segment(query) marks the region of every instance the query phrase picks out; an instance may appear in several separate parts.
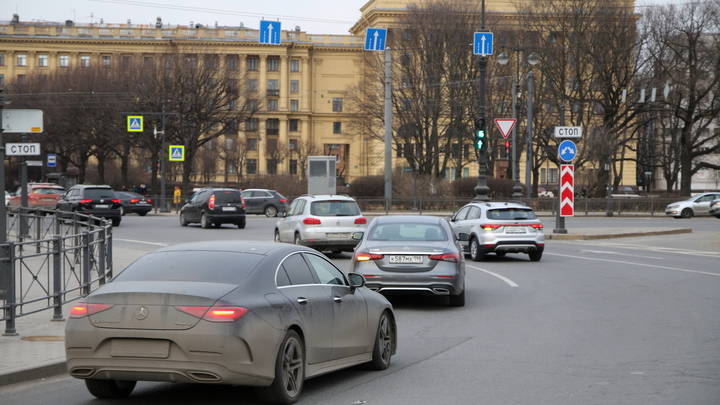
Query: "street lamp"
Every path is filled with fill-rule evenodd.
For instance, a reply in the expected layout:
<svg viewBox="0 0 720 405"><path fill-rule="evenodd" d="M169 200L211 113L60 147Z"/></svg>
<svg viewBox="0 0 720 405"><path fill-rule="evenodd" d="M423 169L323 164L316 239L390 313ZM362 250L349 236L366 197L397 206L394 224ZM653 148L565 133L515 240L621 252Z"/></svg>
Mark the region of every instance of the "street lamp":
<svg viewBox="0 0 720 405"><path fill-rule="evenodd" d="M521 85L520 82L520 53L528 48L500 46L516 53L516 73L513 79L512 106L512 118L517 120L518 116L518 109ZM517 198L522 198L522 189L519 178L519 167L517 157L517 121L512 130L512 160L511 171L514 184L512 197ZM497 60L501 65L506 65L509 61L509 55L503 52L498 55ZM527 58L528 63L533 66L539 62L539 58L537 54L533 52ZM530 154L530 151L525 152Z"/></svg>

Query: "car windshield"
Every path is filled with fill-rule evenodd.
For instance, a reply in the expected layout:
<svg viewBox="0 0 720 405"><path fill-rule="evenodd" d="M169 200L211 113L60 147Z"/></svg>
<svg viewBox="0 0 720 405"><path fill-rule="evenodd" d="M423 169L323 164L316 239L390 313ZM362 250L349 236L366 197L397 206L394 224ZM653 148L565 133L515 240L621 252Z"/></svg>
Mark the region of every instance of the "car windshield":
<svg viewBox="0 0 720 405"><path fill-rule="evenodd" d="M229 203L242 203L240 191L214 191L215 198L215 202L220 204Z"/></svg>
<svg viewBox="0 0 720 405"><path fill-rule="evenodd" d="M447 240L447 235L442 227L432 224L390 223L392 224L381 224L374 227L370 232L368 239L378 241L443 241Z"/></svg>
<svg viewBox="0 0 720 405"><path fill-rule="evenodd" d="M236 284L241 284L255 267L261 262L264 256L256 254L230 252L187 251L183 252L159 252L147 254L130 265L117 276L113 281L182 281Z"/></svg>
<svg viewBox="0 0 720 405"><path fill-rule="evenodd" d="M326 201L316 201L311 203L310 211L311 215L318 216L356 216L361 215L359 208L354 201L337 200L333 201L330 200Z"/></svg>
<svg viewBox="0 0 720 405"><path fill-rule="evenodd" d="M492 209L487 212L487 219L508 220L523 220L536 219L536 215L531 209L511 208L504 208L500 209Z"/></svg>

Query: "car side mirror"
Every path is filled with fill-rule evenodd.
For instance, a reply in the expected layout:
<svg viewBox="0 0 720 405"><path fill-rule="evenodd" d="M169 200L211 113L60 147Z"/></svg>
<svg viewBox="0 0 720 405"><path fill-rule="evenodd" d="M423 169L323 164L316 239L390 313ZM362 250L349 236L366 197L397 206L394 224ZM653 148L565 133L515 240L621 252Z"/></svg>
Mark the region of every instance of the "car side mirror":
<svg viewBox="0 0 720 405"><path fill-rule="evenodd" d="M350 287L354 289L359 288L365 286L366 281L364 277L361 274L352 272L347 275L349 276L348 277L350 282Z"/></svg>
<svg viewBox="0 0 720 405"><path fill-rule="evenodd" d="M363 236L364 236L364 232L354 232L352 235L352 239L355 240L362 240Z"/></svg>
<svg viewBox="0 0 720 405"><path fill-rule="evenodd" d="M459 233L458 238L458 240L463 241L469 241L470 239L470 235L466 233Z"/></svg>

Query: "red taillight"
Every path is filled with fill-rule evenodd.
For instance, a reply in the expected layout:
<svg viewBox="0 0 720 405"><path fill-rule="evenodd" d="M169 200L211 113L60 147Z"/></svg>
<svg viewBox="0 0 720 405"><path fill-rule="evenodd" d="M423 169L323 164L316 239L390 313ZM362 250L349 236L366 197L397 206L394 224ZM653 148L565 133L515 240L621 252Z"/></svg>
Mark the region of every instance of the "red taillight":
<svg viewBox="0 0 720 405"><path fill-rule="evenodd" d="M30 194L32 195L28 195L28 199L30 200L34 200L42 198L38 195Z"/></svg>
<svg viewBox="0 0 720 405"><path fill-rule="evenodd" d="M96 304L78 303L71 308L70 314L70 318L82 318L108 309L114 306L109 304Z"/></svg>
<svg viewBox="0 0 720 405"><path fill-rule="evenodd" d="M531 228L538 229L543 229L543 225L541 224L530 224Z"/></svg>
<svg viewBox="0 0 720 405"><path fill-rule="evenodd" d="M92 202L94 200L88 199L87 199L80 200L79 204L88 204Z"/></svg>
<svg viewBox="0 0 720 405"><path fill-rule="evenodd" d="M460 259L459 254L455 253L444 253L446 254L442 254L430 255L429 258L431 260L443 261L452 262L458 262Z"/></svg>
<svg viewBox="0 0 720 405"><path fill-rule="evenodd" d="M114 199L112 200L111 201L111 202L117 204L121 204L121 201L118 199Z"/></svg>
<svg viewBox="0 0 720 405"><path fill-rule="evenodd" d="M358 224L367 224L367 222L366 218L363 217L355 219L354 223L357 225Z"/></svg>
<svg viewBox="0 0 720 405"><path fill-rule="evenodd" d="M493 231L498 229L504 225L496 224L483 224L485 225L480 225L480 229L481 228L486 231Z"/></svg>
<svg viewBox="0 0 720 405"><path fill-rule="evenodd" d="M138 203L139 201L139 199L132 199L128 202L133 203Z"/></svg>
<svg viewBox="0 0 720 405"><path fill-rule="evenodd" d="M306 218L304 219L303 220L303 224L308 225L320 225L321 223L321 221L319 219L315 218Z"/></svg>
<svg viewBox="0 0 720 405"><path fill-rule="evenodd" d="M280 199L279 201L282 203L287 203L287 200L285 199Z"/></svg>
<svg viewBox="0 0 720 405"><path fill-rule="evenodd" d="M147 199L146 202L148 203L152 203L152 200L151 199Z"/></svg>
<svg viewBox="0 0 720 405"><path fill-rule="evenodd" d="M362 261L379 260L384 258L384 255L380 254L374 254L366 252L357 252L355 255L355 260L359 262Z"/></svg>
<svg viewBox="0 0 720 405"><path fill-rule="evenodd" d="M208 207L209 209L214 210L215 208L215 195L211 195L210 199L209 200Z"/></svg>
<svg viewBox="0 0 720 405"><path fill-rule="evenodd" d="M245 315L248 311L248 309L241 307L218 307L196 306L185 306L181 307L176 307L178 310L201 319L213 322L233 322Z"/></svg>

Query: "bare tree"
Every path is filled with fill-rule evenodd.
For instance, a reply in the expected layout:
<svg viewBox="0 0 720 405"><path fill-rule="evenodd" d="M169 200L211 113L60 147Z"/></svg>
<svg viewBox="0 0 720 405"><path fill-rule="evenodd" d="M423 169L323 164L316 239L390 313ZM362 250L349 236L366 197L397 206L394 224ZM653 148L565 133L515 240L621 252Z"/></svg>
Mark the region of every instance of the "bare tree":
<svg viewBox="0 0 720 405"><path fill-rule="evenodd" d="M299 170L300 176L303 180L306 177L308 161L308 156L317 156L322 154L322 149L310 141L300 140L293 151L293 155L297 160L299 166Z"/></svg>

